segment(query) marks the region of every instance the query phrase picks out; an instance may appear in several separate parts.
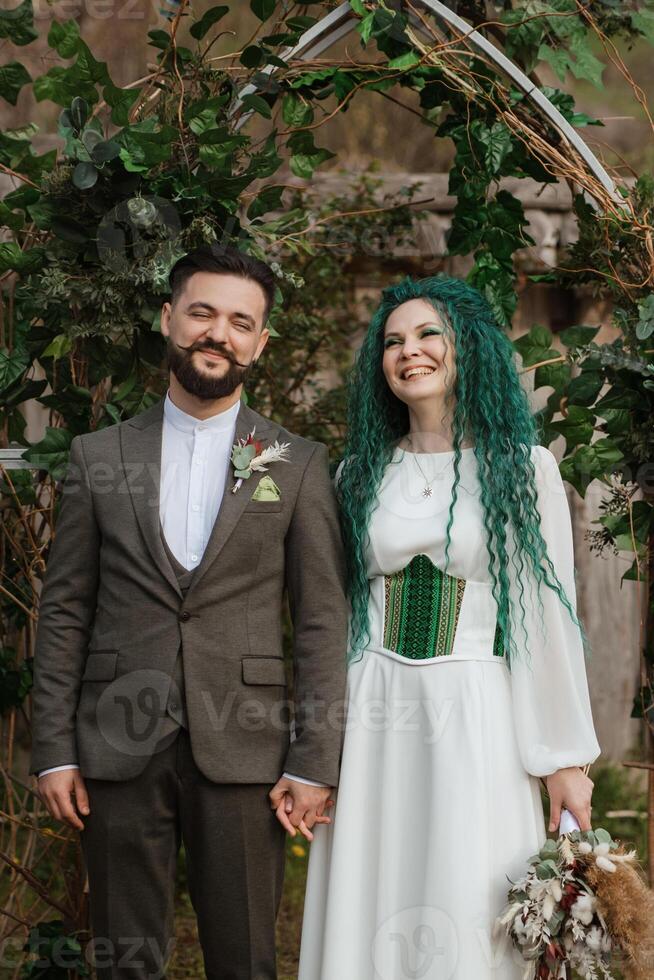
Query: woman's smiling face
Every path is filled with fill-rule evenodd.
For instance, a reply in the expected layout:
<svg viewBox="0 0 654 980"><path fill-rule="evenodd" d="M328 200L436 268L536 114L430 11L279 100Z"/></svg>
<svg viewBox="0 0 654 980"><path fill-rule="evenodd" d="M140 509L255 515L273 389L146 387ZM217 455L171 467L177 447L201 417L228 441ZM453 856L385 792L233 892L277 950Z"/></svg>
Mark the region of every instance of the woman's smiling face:
<svg viewBox="0 0 654 980"><path fill-rule="evenodd" d="M387 319L384 332L383 372L390 389L398 398L409 406L425 399L443 399L447 390L453 386L455 374L454 361L454 349L451 330L429 303L422 299L418 298L407 301L396 308Z"/></svg>

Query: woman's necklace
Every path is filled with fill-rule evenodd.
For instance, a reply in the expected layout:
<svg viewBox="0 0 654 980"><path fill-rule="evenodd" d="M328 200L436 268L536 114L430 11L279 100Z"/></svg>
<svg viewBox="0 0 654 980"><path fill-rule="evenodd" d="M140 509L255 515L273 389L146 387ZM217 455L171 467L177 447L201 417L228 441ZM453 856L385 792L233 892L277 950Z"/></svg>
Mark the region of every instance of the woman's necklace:
<svg viewBox="0 0 654 980"><path fill-rule="evenodd" d="M406 436L412 448L412 454L422 476L425 481L425 485L422 491L422 496L425 498L431 498L433 494L432 483L433 481L427 478L418 460L418 454L413 449L413 443L410 435Z"/></svg>

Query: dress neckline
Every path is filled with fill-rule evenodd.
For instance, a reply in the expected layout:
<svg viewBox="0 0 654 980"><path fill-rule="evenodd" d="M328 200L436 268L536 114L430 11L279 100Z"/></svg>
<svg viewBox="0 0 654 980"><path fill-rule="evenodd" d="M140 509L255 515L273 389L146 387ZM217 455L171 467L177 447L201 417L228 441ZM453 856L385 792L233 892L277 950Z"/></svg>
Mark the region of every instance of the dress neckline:
<svg viewBox="0 0 654 980"><path fill-rule="evenodd" d="M455 454L455 449L436 452L423 452L417 453L410 450L403 449L399 446L395 448L395 452L400 452L407 455L430 457L437 456L450 456ZM460 450L463 453L474 451L475 447L465 447Z"/></svg>

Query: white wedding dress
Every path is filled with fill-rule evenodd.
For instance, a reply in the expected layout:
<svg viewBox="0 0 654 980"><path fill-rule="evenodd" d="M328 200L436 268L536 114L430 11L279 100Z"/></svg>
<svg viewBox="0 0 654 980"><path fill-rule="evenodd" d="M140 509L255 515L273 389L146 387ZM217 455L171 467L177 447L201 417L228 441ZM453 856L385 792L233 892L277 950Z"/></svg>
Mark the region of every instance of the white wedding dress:
<svg viewBox="0 0 654 980"><path fill-rule="evenodd" d="M340 779L330 825L316 825L310 850L298 980L521 980L524 965L506 936L492 936L493 921L505 902L510 879L520 876L547 836L537 776L596 760L600 751L593 724L581 637L555 592L543 584L541 613L530 576L522 575L525 586L525 630L512 620L519 649L529 635L531 666L521 659L508 671L492 595L474 448L463 450L447 572L445 568L446 525L452 492L454 452L415 455L398 449L385 472L371 521L368 553L371 641L362 658L348 668L346 729ZM571 521L567 500L555 457L547 448L533 447L542 533L558 576L576 609ZM510 571L510 588L516 596L516 572ZM422 495L427 483L432 486L432 497Z"/></svg>

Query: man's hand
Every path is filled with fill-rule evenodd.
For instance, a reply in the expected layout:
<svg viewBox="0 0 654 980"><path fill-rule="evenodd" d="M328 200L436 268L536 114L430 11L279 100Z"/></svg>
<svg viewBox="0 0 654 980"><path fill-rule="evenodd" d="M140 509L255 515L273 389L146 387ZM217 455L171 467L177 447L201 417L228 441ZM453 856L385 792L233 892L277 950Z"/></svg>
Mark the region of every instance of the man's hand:
<svg viewBox="0 0 654 980"><path fill-rule="evenodd" d="M317 823L330 823L332 819L323 813L326 808L335 804L330 798L331 789L327 787L316 787L283 777L275 785L269 794L271 806L280 822L293 838L296 834L298 828L308 841L314 840L310 829Z"/></svg>
<svg viewBox="0 0 654 980"><path fill-rule="evenodd" d="M84 781L78 769L69 769L50 773L43 776L38 780L38 795L45 804L48 811L54 818L67 823L72 827L80 831L84 829L84 824L76 812L75 805L80 814L87 816L90 812L88 797Z"/></svg>
<svg viewBox="0 0 654 980"><path fill-rule="evenodd" d="M550 817L549 830L553 831L559 826L562 805L573 813L582 831L591 829L591 800L594 783L583 771L579 766L560 769L546 777L546 783L550 801Z"/></svg>

